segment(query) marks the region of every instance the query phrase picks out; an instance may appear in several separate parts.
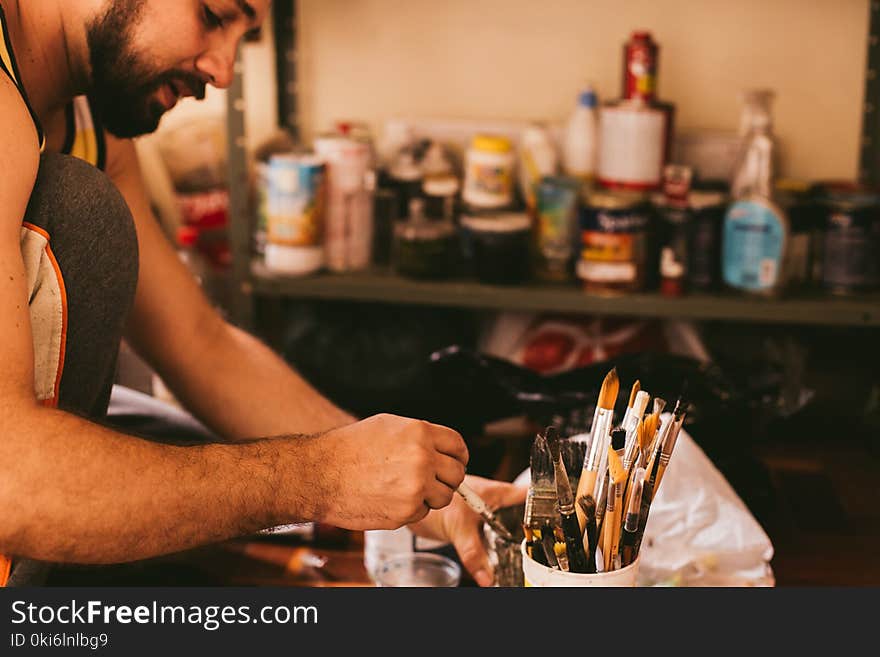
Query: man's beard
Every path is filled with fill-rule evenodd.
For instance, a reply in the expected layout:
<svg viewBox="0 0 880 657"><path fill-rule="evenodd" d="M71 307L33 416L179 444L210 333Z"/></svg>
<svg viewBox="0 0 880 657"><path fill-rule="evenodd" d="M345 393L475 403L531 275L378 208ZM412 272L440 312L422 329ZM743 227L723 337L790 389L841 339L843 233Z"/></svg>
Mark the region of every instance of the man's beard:
<svg viewBox="0 0 880 657"><path fill-rule="evenodd" d="M204 84L196 75L183 71L155 72L143 63L131 44L132 32L139 19L146 0L113 0L105 14L87 25L87 41L90 53L92 75L89 95L103 126L112 134L120 138L130 138L156 131L166 107L156 98L156 92L164 85L176 80L185 83L197 97L204 97Z"/></svg>

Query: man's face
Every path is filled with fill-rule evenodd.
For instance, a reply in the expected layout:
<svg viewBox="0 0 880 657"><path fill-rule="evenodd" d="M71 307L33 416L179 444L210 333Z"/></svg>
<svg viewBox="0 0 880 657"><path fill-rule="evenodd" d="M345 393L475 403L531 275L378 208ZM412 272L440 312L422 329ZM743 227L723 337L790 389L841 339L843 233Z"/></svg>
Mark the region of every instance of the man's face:
<svg viewBox="0 0 880 657"><path fill-rule="evenodd" d="M121 139L154 132L164 113L172 108L179 98L187 96L203 99L206 83L225 88L231 80L235 52L241 37L261 23L268 9L269 0L107 0L104 10L87 25L87 38L91 63L90 95L107 130Z"/></svg>

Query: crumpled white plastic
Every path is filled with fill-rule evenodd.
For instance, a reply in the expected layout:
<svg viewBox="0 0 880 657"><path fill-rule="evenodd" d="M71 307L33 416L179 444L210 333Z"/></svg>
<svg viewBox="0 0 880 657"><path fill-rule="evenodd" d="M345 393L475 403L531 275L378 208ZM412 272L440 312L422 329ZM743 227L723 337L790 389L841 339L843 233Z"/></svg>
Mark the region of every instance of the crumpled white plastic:
<svg viewBox="0 0 880 657"><path fill-rule="evenodd" d="M667 583L689 586L774 586L775 580L770 564L774 551L769 537L726 479L689 435L681 430L661 486L652 504L640 552L639 582L646 585ZM671 417L666 413L663 423Z"/></svg>
<svg viewBox="0 0 880 657"><path fill-rule="evenodd" d="M775 580L770 564L774 551L772 543L764 530L725 478L690 436L681 430L661 486L650 508L650 514L641 546L638 582L640 586L774 586ZM528 485L530 474L528 469L517 478L516 483ZM670 414L663 414L663 423L669 420Z"/></svg>

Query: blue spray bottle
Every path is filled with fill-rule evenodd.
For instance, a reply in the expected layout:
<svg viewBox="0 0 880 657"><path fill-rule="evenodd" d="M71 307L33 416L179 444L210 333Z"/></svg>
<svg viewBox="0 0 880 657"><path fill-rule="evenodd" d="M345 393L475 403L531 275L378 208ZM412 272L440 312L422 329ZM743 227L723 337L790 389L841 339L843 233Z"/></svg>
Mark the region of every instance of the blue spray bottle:
<svg viewBox="0 0 880 657"><path fill-rule="evenodd" d="M783 263L789 239L789 222L785 212L772 200L775 175L776 144L772 131L771 108L774 92L767 90L750 90L743 95L745 103L740 130L743 139L734 169L731 184L732 203L726 213L723 229L722 274L724 281L729 287L748 293L770 295L779 292L783 285Z"/></svg>

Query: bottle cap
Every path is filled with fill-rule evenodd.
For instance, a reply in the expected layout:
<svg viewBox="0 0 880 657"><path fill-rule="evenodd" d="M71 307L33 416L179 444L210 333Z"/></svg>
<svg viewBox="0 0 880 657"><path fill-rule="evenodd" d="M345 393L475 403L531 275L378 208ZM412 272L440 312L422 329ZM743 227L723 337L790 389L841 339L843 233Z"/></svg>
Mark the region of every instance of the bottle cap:
<svg viewBox="0 0 880 657"><path fill-rule="evenodd" d="M597 105L597 97L595 91L592 86L588 86L580 93L578 101L579 105L588 108L595 108Z"/></svg>
<svg viewBox="0 0 880 657"><path fill-rule="evenodd" d="M504 137L488 135L478 135L473 138L472 145L476 150L488 152L503 153L509 152L512 148L510 140Z"/></svg>

